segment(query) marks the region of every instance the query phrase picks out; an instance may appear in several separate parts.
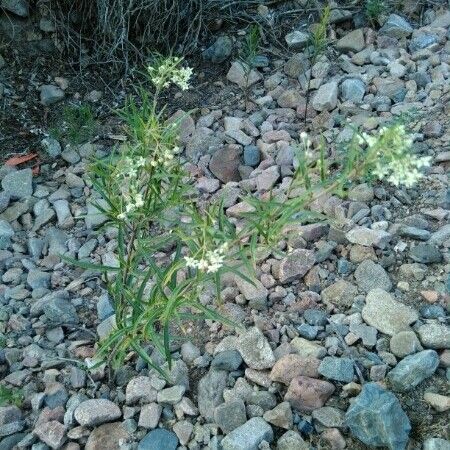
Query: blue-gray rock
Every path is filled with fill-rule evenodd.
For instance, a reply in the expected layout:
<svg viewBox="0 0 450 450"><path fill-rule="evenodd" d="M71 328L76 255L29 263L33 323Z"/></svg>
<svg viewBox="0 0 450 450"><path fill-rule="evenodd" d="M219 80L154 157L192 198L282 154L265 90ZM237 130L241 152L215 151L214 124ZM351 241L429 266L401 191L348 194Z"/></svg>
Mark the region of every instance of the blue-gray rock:
<svg viewBox="0 0 450 450"><path fill-rule="evenodd" d="M393 393L385 390L375 383L367 383L348 410L345 417L345 423L350 429L352 434L366 445L374 447L388 447L389 450L404 450L407 444L411 427L408 417L402 409L400 403Z"/></svg>
<svg viewBox="0 0 450 450"><path fill-rule="evenodd" d="M158 428L151 431L140 441L138 446L138 450L176 450L178 445L178 438L174 432L162 428Z"/></svg>
<svg viewBox="0 0 450 450"><path fill-rule="evenodd" d="M425 264L430 264L437 263L441 262L443 257L439 249L435 246L430 244L424 243L419 243L410 250L409 254L412 259L417 262Z"/></svg>
<svg viewBox="0 0 450 450"><path fill-rule="evenodd" d="M47 321L53 325L57 325L72 324L78 323L79 319L75 307L67 300L63 298L59 297L55 297L46 302L44 309L44 314Z"/></svg>
<svg viewBox="0 0 450 450"><path fill-rule="evenodd" d="M409 23L404 19L400 16L395 14L391 14L381 28L378 33L387 35L391 37L399 39L404 37L408 37L413 31L413 29Z"/></svg>
<svg viewBox="0 0 450 450"><path fill-rule="evenodd" d="M260 417L254 417L227 435L221 442L223 450L258 450L259 445L263 441L270 443L273 439L273 431L270 425L265 420Z"/></svg>
<svg viewBox="0 0 450 450"><path fill-rule="evenodd" d="M425 88L428 84L432 82L431 76L426 72L424 71L419 71L414 73L410 76L410 80L411 80L415 81L419 89L420 88Z"/></svg>
<svg viewBox="0 0 450 450"><path fill-rule="evenodd" d="M415 227L411 226L403 226L399 228L398 233L401 236L419 240L426 241L430 238L431 234L429 231Z"/></svg>
<svg viewBox="0 0 450 450"><path fill-rule="evenodd" d="M421 307L419 311L421 316L427 319L437 319L441 317L444 318L446 314L444 308L440 305L426 305L422 307Z"/></svg>
<svg viewBox="0 0 450 450"><path fill-rule="evenodd" d="M114 309L110 299L108 293L105 293L100 296L98 301L97 304L97 312L99 320L103 321L114 314Z"/></svg>
<svg viewBox="0 0 450 450"><path fill-rule="evenodd" d="M373 289L382 289L389 292L392 288L392 283L389 276L386 271L381 265L377 264L371 260L365 260L359 265L355 271L354 275L359 288L366 292L368 292Z"/></svg>
<svg viewBox="0 0 450 450"><path fill-rule="evenodd" d="M212 422L214 419L214 408L223 402L223 393L227 385L228 371L210 369L210 370L200 381L198 385L198 408L203 417L208 421Z"/></svg>
<svg viewBox="0 0 450 450"><path fill-rule="evenodd" d="M286 42L290 48L298 50L300 50L305 47L306 47L310 40L310 37L308 33L296 30L287 34L285 37Z"/></svg>
<svg viewBox="0 0 450 450"><path fill-rule="evenodd" d="M6 437L0 441L0 450L12 450L18 443L28 435L25 433L17 433Z"/></svg>
<svg viewBox="0 0 450 450"><path fill-rule="evenodd" d="M9 194L12 199L20 199L25 198L31 196L33 192L32 183L32 170L29 168L15 171L9 173L3 178L2 182L2 186L5 192Z"/></svg>
<svg viewBox="0 0 450 450"><path fill-rule="evenodd" d="M258 147L254 145L248 145L244 147L244 164L248 166L255 167L260 163L261 157L261 153Z"/></svg>
<svg viewBox="0 0 450 450"><path fill-rule="evenodd" d="M354 375L354 367L352 359L343 357L334 357L328 356L323 359L320 365L318 370L321 375L328 379L348 383L353 381Z"/></svg>
<svg viewBox="0 0 450 450"><path fill-rule="evenodd" d="M7 221L3 220L0 220L0 250L6 250L11 244L11 238L14 236L15 232L11 225Z"/></svg>
<svg viewBox="0 0 450 450"><path fill-rule="evenodd" d="M23 17L28 17L29 13L29 1L27 0L1 0L0 7L18 16Z"/></svg>
<svg viewBox="0 0 450 450"><path fill-rule="evenodd" d="M43 85L41 87L40 98L41 102L44 106L48 106L56 103L62 100L65 95L63 90L56 86L52 85Z"/></svg>
<svg viewBox="0 0 450 450"><path fill-rule="evenodd" d="M354 103L360 103L363 98L365 93L366 87L365 83L361 80L356 78L350 78L345 80L341 83L340 88L341 99L344 101L350 101Z"/></svg>
<svg viewBox="0 0 450 450"><path fill-rule="evenodd" d="M299 335L307 339L312 340L317 336L319 329L317 326L313 326L308 324L302 324L297 327L297 330L299 334Z"/></svg>
<svg viewBox="0 0 450 450"><path fill-rule="evenodd" d="M429 438L424 441L423 446L423 450L450 450L450 441L446 440L447 439L435 438Z"/></svg>
<svg viewBox="0 0 450 450"><path fill-rule="evenodd" d="M4 191L3 191L1 192L0 193L0 213L4 211L8 208L10 201L11 197L10 194Z"/></svg>
<svg viewBox="0 0 450 450"><path fill-rule="evenodd" d="M407 356L399 362L395 368L390 371L387 377L393 389L399 392L406 392L416 387L424 380L434 374L439 364L439 357L436 351L432 350L425 350L415 354Z"/></svg>
<svg viewBox="0 0 450 450"><path fill-rule="evenodd" d="M246 408L242 399L236 399L223 403L215 408L214 415L214 420L217 425L221 428L224 434L227 434L242 425L247 421Z"/></svg>
<svg viewBox="0 0 450 450"><path fill-rule="evenodd" d="M424 49L438 42L438 38L437 35L429 33L422 33L412 38L409 45L410 52L416 52L416 51Z"/></svg>
<svg viewBox="0 0 450 450"><path fill-rule="evenodd" d="M233 42L229 36L219 36L215 42L202 53L204 59L213 63L218 64L223 62L231 55L233 47Z"/></svg>
<svg viewBox="0 0 450 450"><path fill-rule="evenodd" d="M217 354L213 359L211 363L211 367L216 368L214 369L221 370L232 371L237 370L240 366L242 364L243 360L240 353L236 350L227 350Z"/></svg>
<svg viewBox="0 0 450 450"><path fill-rule="evenodd" d="M47 153L51 158L55 158L61 155L61 146L59 142L55 139L50 137L46 137L48 138L44 138L41 142L41 145Z"/></svg>
<svg viewBox="0 0 450 450"><path fill-rule="evenodd" d="M308 309L304 312L303 316L306 321L311 325L322 326L326 325L328 322L327 318L327 314L323 311L316 309Z"/></svg>

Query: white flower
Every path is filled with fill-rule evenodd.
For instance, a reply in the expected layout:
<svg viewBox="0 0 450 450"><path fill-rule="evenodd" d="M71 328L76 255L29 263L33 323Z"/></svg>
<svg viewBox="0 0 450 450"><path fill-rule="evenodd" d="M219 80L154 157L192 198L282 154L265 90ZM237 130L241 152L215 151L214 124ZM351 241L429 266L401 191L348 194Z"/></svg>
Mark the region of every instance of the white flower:
<svg viewBox="0 0 450 450"><path fill-rule="evenodd" d="M143 157L139 157L136 161L136 166L139 167L144 167L146 163L146 159Z"/></svg>
<svg viewBox="0 0 450 450"><path fill-rule="evenodd" d="M138 208L142 207L144 205L144 201L142 195L143 194L137 193L135 199L135 207Z"/></svg>
<svg viewBox="0 0 450 450"><path fill-rule="evenodd" d="M117 217L119 220L123 220L127 217L126 216L125 212L121 212L121 213L117 215Z"/></svg>

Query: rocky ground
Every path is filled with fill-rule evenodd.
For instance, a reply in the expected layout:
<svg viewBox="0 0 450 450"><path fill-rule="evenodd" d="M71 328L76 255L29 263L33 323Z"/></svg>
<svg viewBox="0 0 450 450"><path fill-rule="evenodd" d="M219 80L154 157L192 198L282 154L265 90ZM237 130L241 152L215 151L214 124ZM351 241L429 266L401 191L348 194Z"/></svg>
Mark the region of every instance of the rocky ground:
<svg viewBox="0 0 450 450"><path fill-rule="evenodd" d="M396 189L380 183L351 185L346 199L331 195L312 208L329 216L329 222L294 227L295 232L285 243L286 255L262 260L254 287L237 278L224 286L222 312L246 327L238 333L215 322L186 327L185 341L174 347L174 363L169 384L134 356L114 374L103 366L87 371L99 338L110 329L113 310L98 273L76 269L60 260L61 254L95 262L115 261L115 231L99 229L104 220L89 202L95 196L85 170L89 157L107 155L115 141L95 139L81 145L65 145L41 134L47 131L27 122L26 112L13 118L23 123L30 151L40 149L40 172L25 165L0 167L0 367L1 385L23 394L21 402L0 406L0 449L126 450L189 449L257 450L366 449L372 448L450 450L448 431L450 344L448 317L450 281L450 182L450 11L429 8L419 24L392 14L377 31L353 19L350 11L334 9L331 46L312 68L312 100L304 123L307 60L304 55L304 28L285 36L290 48L285 57L262 54L250 77L249 102L240 88L246 81L239 65L228 60L233 41L221 37L205 54L207 64L219 63L228 70L225 80L194 79L194 91L213 90L223 94L200 105L200 112L182 122L186 164L203 199L224 197L228 215L238 221L248 206L239 199L246 190L258 195L285 190L293 165L292 144L302 131L327 138L331 160L351 133L349 122L369 131L411 109L415 152L434 157L425 179L413 189ZM80 97L100 103L101 91L72 92L77 79L19 73L6 54L0 57L0 96L5 107L21 107L22 98L34 97L48 113ZM13 147L10 139L0 151L7 160ZM204 292L202 302L212 305L214 293ZM29 88L21 83L29 75ZM164 360L149 347L154 358Z"/></svg>

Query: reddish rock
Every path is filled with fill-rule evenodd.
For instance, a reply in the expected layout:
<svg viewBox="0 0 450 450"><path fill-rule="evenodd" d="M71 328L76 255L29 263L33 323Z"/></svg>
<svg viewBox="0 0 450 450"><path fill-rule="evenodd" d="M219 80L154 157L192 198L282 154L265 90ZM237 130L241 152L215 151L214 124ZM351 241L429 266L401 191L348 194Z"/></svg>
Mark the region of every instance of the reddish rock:
<svg viewBox="0 0 450 450"><path fill-rule="evenodd" d="M295 354L289 354L280 358L275 364L270 374L270 379L273 381L280 382L288 386L295 377L304 376L312 378L316 378L319 376L318 369L320 363L319 359L312 357L305 357Z"/></svg>
<svg viewBox="0 0 450 450"><path fill-rule="evenodd" d="M328 443L331 450L342 450L346 448L346 442L340 431L336 428L329 428L322 433L321 436L324 441Z"/></svg>
<svg viewBox="0 0 450 450"><path fill-rule="evenodd" d="M300 412L309 413L318 408L322 407L333 393L335 389L334 385L328 382L304 376L298 376L293 379L290 384L284 399L290 402L292 407L299 410Z"/></svg>
<svg viewBox="0 0 450 450"><path fill-rule="evenodd" d="M224 183L232 181L240 181L239 167L241 163L241 148L239 145L231 144L219 150L214 153L210 161L209 168L215 177Z"/></svg>
<svg viewBox="0 0 450 450"><path fill-rule="evenodd" d="M90 435L85 447L85 450L120 450L121 446L121 443L125 442L129 437L129 435L122 423L118 422L113 423L108 423L95 428Z"/></svg>
<svg viewBox="0 0 450 450"><path fill-rule="evenodd" d="M33 431L36 436L43 442L53 449L59 449L63 444L66 440L66 429L64 425L57 421L50 421L41 424L37 427Z"/></svg>

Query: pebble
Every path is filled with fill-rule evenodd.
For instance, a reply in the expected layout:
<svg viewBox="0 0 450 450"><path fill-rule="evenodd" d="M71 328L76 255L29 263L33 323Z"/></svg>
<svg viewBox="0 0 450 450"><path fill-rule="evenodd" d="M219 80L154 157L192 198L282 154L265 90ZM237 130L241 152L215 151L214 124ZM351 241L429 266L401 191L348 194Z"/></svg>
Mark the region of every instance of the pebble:
<svg viewBox="0 0 450 450"><path fill-rule="evenodd" d="M315 110L320 112L323 111L330 111L336 107L338 98L338 84L335 82L331 82L321 85L312 100L312 105Z"/></svg>
<svg viewBox="0 0 450 450"><path fill-rule="evenodd" d="M392 283L388 274L382 266L370 260L365 260L358 266L354 273L355 279L359 288L367 293L373 289L381 289L385 291L390 291L392 288Z"/></svg>
<svg viewBox="0 0 450 450"><path fill-rule="evenodd" d="M274 437L272 428L270 426L265 420L259 417L252 418L244 424L234 430L223 439L221 443L223 450L256 450L260 444L264 441L271 443Z"/></svg>
<svg viewBox="0 0 450 450"><path fill-rule="evenodd" d="M251 368L258 370L272 368L275 362L275 357L267 339L258 328L253 327L240 335L237 343L239 351L245 363Z"/></svg>
<svg viewBox="0 0 450 450"><path fill-rule="evenodd" d="M336 389L333 384L326 381L316 379L304 376L297 376L292 379L285 396L284 400L289 402L293 408L297 409L301 412L308 413L323 406Z"/></svg>
<svg viewBox="0 0 450 450"><path fill-rule="evenodd" d="M137 450L176 450L178 446L179 441L177 436L174 432L167 430L163 428L159 428L149 432L139 443Z"/></svg>
<svg viewBox="0 0 450 450"><path fill-rule="evenodd" d="M220 427L224 434L228 434L235 429L243 425L247 422L247 418L246 409L244 402L240 399L237 399L225 402L216 407L214 411L214 420L216 424Z"/></svg>
<svg viewBox="0 0 450 450"><path fill-rule="evenodd" d="M354 365L353 361L349 358L340 357L336 357L326 356L322 361L318 369L319 373L325 378L346 383L353 381L354 375Z"/></svg>
<svg viewBox="0 0 450 450"><path fill-rule="evenodd" d="M74 416L78 423L83 426L94 426L113 421L121 417L122 414L119 407L111 401L106 399L91 399L83 402L75 409Z"/></svg>
<svg viewBox="0 0 450 450"><path fill-rule="evenodd" d="M5 192L9 195L11 199L17 199L19 200L30 196L33 194L32 179L32 170L28 168L11 172L5 176L2 180L1 184Z"/></svg>

